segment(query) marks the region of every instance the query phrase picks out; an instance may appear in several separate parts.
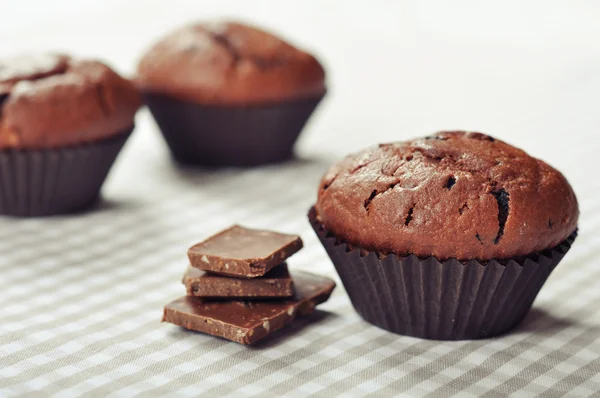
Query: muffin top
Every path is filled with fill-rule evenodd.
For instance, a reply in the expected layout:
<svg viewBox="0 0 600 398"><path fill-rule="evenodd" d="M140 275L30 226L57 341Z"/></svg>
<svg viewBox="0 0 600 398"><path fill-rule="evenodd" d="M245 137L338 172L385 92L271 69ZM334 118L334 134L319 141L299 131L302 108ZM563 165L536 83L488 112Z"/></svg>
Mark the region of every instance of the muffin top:
<svg viewBox="0 0 600 398"><path fill-rule="evenodd" d="M171 95L179 99L210 105L232 105L265 103L319 97L325 93L325 73L319 62L311 55L262 30L241 24L224 22L220 23L200 23L184 27L166 36L152 47L139 62L136 82L142 91Z"/></svg>
<svg viewBox="0 0 600 398"><path fill-rule="evenodd" d="M579 213L577 201L574 192L562 174L542 161L529 156L523 151L484 134L471 132L442 132L426 138L380 145L349 156L331 168L322 179L315 208L318 220L340 240L368 250L401 255L414 254L420 257L434 256L440 259L456 258L462 260L474 259L485 260L515 257L554 247L563 241L576 229Z"/></svg>
<svg viewBox="0 0 600 398"><path fill-rule="evenodd" d="M133 85L101 62L90 60L76 60L64 55L50 54L20 56L10 59L0 60L0 149L38 149L59 147L84 143L109 137L125 131L133 126L135 114L141 103L139 95Z"/></svg>

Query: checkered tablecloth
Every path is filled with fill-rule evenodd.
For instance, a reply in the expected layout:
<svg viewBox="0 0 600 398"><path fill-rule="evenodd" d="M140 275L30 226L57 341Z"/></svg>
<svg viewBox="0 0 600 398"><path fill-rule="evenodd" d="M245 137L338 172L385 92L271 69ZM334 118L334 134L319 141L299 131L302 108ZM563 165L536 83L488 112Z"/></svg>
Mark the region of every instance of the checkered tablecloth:
<svg viewBox="0 0 600 398"><path fill-rule="evenodd" d="M114 397L197 396L206 397L413 396L599 396L600 386L600 181L598 177L600 84L599 7L592 2L505 1L497 2L462 1L366 2L307 0L295 3L257 0L252 2L170 0L167 13L161 0L11 1L11 10L0 6L0 56L36 49L60 49L102 57L125 72L132 71L138 54L158 35L189 19L231 15L272 27L317 52L328 68L330 92L299 144L299 158L290 163L247 170L198 171L176 168L169 160L166 148L146 110L139 114L137 127L105 185L103 202L91 213L45 219L0 219L0 396ZM376 143L424 135L442 128L479 129L523 148L562 170L574 187L582 207L578 237L571 251L550 277L522 326L506 336L482 341L436 342L394 335L363 322L353 310L341 284L313 316L303 319L257 347L247 347L160 322L163 305L185 293L180 279L187 266L186 251L190 245L233 223L301 234L306 247L290 260L290 267L328 275L338 280L332 265L310 227L305 215L315 199L318 181L328 166L346 153Z"/></svg>
<svg viewBox="0 0 600 398"><path fill-rule="evenodd" d="M0 395L51 396L232 396L357 396L368 395L443 396L460 392L462 396L504 396L511 394L554 396L584 396L600 391L600 295L597 250L600 207L592 200L598 181L579 194L584 208L579 237L568 256L551 277L522 326L509 335L491 340L452 342L427 341L391 334L363 322L353 310L341 285L313 317L304 318L258 347L248 347L160 323L163 304L185 293L180 281L186 266L186 249L193 243L234 222L302 234L306 247L290 260L290 267L336 276L332 266L306 221L306 213L314 198L317 181L332 159L320 154L302 157L288 164L241 171L208 172L176 169L169 161L157 135L152 141L141 139L153 129L145 112L138 133L128 144L105 191L105 199L94 212L67 217L33 220L0 220L0 303Z"/></svg>

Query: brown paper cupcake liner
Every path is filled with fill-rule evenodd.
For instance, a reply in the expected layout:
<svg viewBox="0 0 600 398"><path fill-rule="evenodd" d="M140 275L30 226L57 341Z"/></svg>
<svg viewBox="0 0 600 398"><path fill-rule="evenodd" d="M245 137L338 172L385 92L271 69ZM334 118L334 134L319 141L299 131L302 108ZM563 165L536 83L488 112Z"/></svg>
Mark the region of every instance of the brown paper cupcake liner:
<svg viewBox="0 0 600 398"><path fill-rule="evenodd" d="M356 248L340 241L322 225L318 222L314 208L308 214L312 226L331 259L356 310L365 320L377 326L398 334L437 340L458 340L488 338L507 332L516 326L526 315L547 278L569 249L577 235L576 231L567 239L555 248L523 257L501 260L491 260L485 263L474 260L464 262L454 259L441 261L434 257L420 258L413 255L402 257L392 254L385 255Z"/></svg>
<svg viewBox="0 0 600 398"><path fill-rule="evenodd" d="M181 101L159 94L145 93L144 98L160 129L175 159L179 162L185 164L209 166L253 166L283 161L289 159L293 153L293 147L306 122L323 97L269 105L237 106L208 106L185 101Z"/></svg>
<svg viewBox="0 0 600 398"><path fill-rule="evenodd" d="M23 217L34 217L55 215L79 211L94 203L98 197L100 189L110 169L132 130L97 142L61 148L37 150L0 150L0 214Z"/></svg>

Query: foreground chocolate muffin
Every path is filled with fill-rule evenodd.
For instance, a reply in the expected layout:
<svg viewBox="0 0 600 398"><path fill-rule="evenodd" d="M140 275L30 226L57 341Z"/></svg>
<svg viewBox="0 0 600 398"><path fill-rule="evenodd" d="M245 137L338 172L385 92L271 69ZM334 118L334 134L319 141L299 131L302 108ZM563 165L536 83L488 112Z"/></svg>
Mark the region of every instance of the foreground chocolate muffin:
<svg viewBox="0 0 600 398"><path fill-rule="evenodd" d="M319 62L311 55L260 29L237 23L224 22L220 23L199 23L181 28L163 38L144 55L139 64L136 81L176 160L186 164L248 166L281 161L291 157L294 143L315 108L325 94L325 73Z"/></svg>
<svg viewBox="0 0 600 398"><path fill-rule="evenodd" d="M317 202L309 214L310 221L330 256L356 309L367 321L397 333L433 339L467 339L489 337L505 332L518 324L527 313L547 277L562 258L575 238L579 213L575 194L562 174L545 163L503 142L481 133L442 132L433 136L406 142L384 144L350 156L331 168L321 181Z"/></svg>
<svg viewBox="0 0 600 398"><path fill-rule="evenodd" d="M90 60L77 60L65 55L51 54L21 56L0 61L0 213L17 216L41 216L65 213L81 210L95 201L107 174L134 126L134 116L141 103L140 97L133 85L101 62Z"/></svg>

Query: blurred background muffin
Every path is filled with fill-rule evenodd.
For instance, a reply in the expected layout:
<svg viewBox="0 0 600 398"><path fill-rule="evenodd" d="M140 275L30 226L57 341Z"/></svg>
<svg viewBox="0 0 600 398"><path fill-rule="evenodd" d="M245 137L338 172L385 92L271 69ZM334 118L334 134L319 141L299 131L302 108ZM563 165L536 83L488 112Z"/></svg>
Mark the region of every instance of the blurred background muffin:
<svg viewBox="0 0 600 398"><path fill-rule="evenodd" d="M94 60L77 60L65 55L53 54L23 55L0 61L0 186L0 213L17 216L41 216L65 213L81 210L94 202L115 159L133 128L135 114L141 103L139 96L133 85L102 63Z"/></svg>
<svg viewBox="0 0 600 398"><path fill-rule="evenodd" d="M136 81L176 160L183 163L216 166L250 166L282 161L291 157L294 143L311 114L326 92L324 68L313 56L258 28L233 22L195 23L177 30L160 40L143 57L138 66Z"/></svg>

